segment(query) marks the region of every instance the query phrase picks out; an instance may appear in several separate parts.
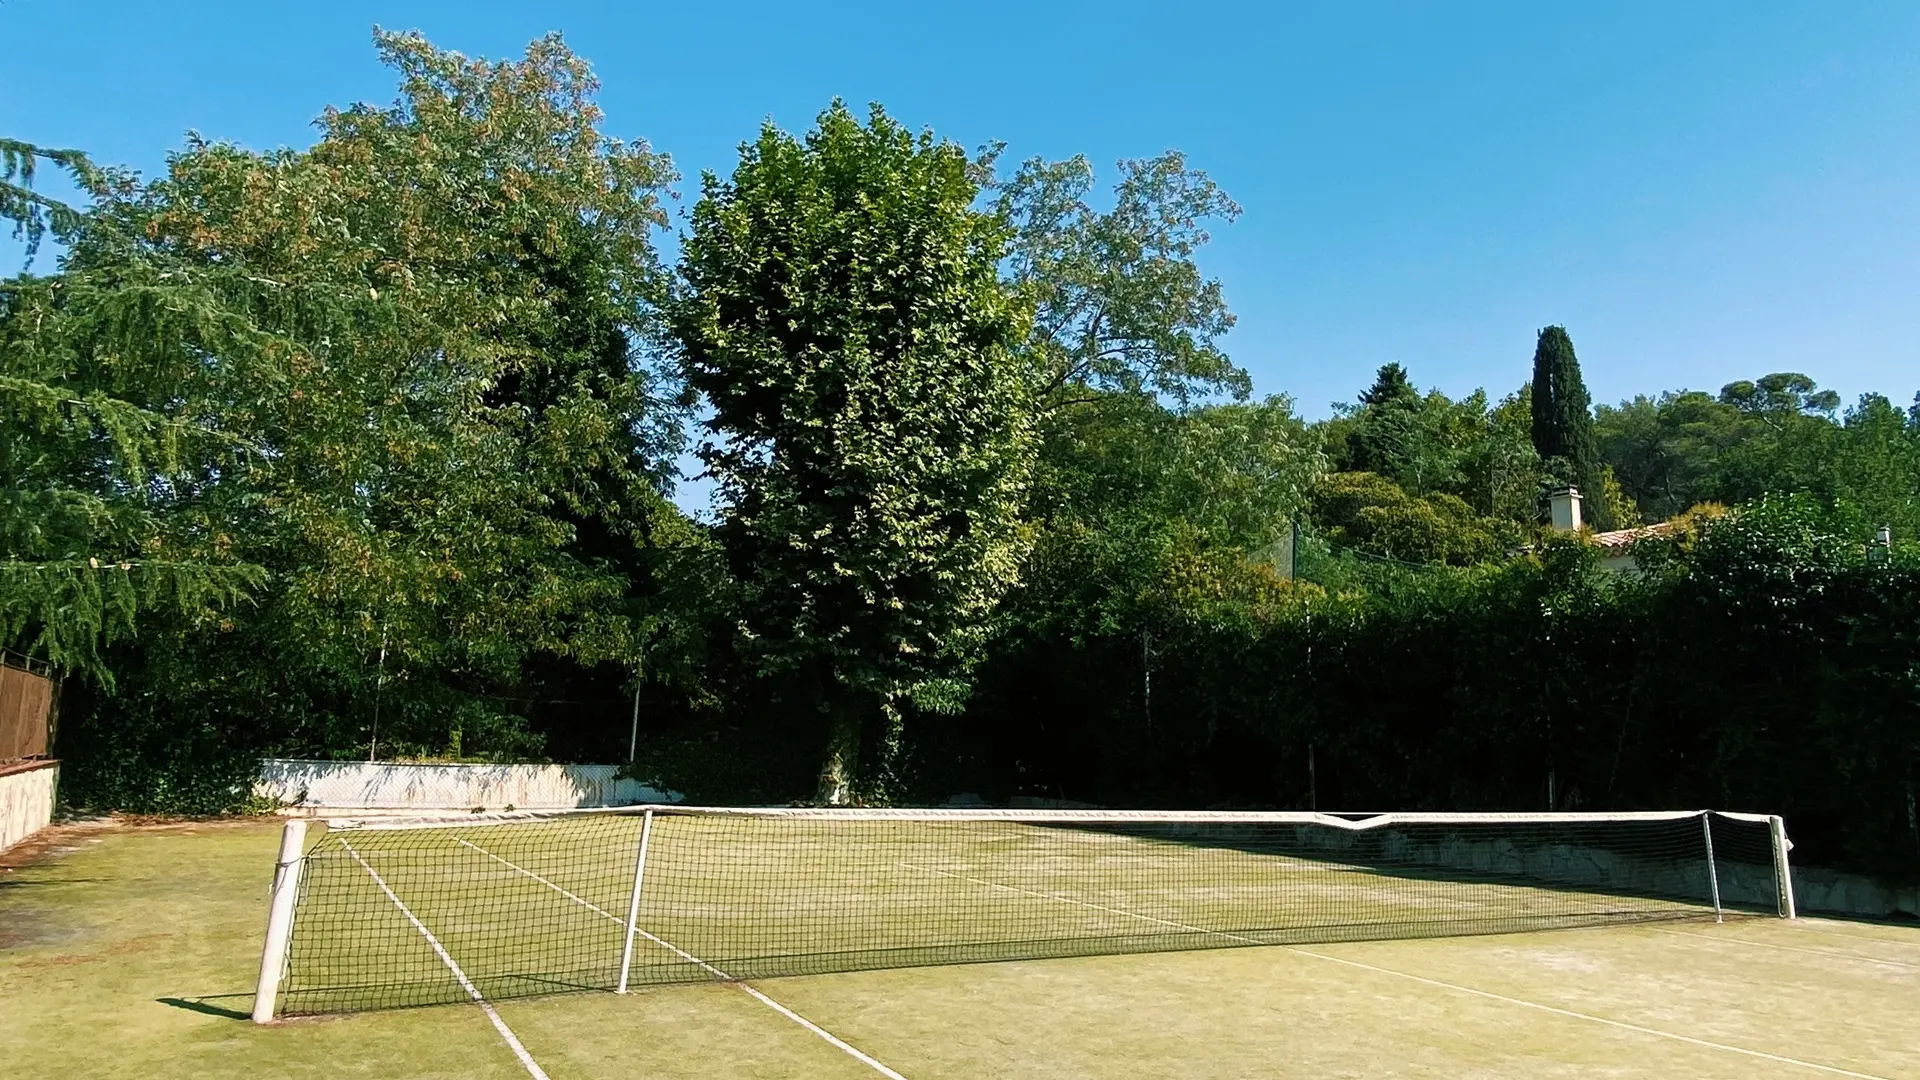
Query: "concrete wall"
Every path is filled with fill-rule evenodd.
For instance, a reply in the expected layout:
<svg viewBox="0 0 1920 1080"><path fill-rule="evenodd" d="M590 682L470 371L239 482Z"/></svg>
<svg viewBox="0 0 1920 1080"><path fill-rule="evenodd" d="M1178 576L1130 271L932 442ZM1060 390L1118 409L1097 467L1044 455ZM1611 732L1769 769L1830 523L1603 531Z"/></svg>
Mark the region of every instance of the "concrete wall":
<svg viewBox="0 0 1920 1080"><path fill-rule="evenodd" d="M1833 913L1879 917L1897 917L1920 918L1920 887L1895 888L1881 884L1867 877L1819 868L1794 867L1792 871L1798 909L1808 914Z"/></svg>
<svg viewBox="0 0 1920 1080"><path fill-rule="evenodd" d="M1624 887L1631 892L1704 901L1710 896L1704 858L1660 858L1561 844L1517 845L1509 841L1470 841L1457 836L1438 841L1423 841L1392 832L1383 837L1383 865L1461 870L1576 888ZM1878 917L1920 916L1920 888L1894 889L1864 876L1815 867L1791 867L1797 910L1802 913ZM1722 903L1732 907L1765 910L1776 907L1777 889L1772 866L1723 856L1715 860ZM1339 854L1360 846L1366 834L1315 829L1302 831L1301 846Z"/></svg>
<svg viewBox="0 0 1920 1080"><path fill-rule="evenodd" d="M47 825L51 820L59 773L58 762L42 760L0 766L0 851L4 851Z"/></svg>
<svg viewBox="0 0 1920 1080"><path fill-rule="evenodd" d="M653 789L634 780L618 778L616 765L468 764L415 764L265 759L253 794L302 809L389 810L556 809L631 805L650 802L679 802L680 794Z"/></svg>

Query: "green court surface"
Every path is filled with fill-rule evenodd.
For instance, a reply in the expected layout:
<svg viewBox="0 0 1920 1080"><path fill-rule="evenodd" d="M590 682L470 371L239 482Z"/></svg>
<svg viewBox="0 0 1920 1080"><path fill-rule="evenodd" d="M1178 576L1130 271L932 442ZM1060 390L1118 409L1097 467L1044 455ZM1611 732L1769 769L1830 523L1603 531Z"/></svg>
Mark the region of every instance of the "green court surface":
<svg viewBox="0 0 1920 1080"><path fill-rule="evenodd" d="M498 1027L476 1004L456 1004L296 1019L261 1028L245 1019L259 957L278 821L62 828L34 861L0 873L0 1072L19 1077L800 1077L932 1080L980 1077L1869 1077L1920 1080L1920 927L1811 919L1660 922L1538 932L1063 957L643 986L631 993L579 992L497 1002ZM584 914L582 934L621 926L568 900ZM501 1026L525 1049L517 1057Z"/></svg>

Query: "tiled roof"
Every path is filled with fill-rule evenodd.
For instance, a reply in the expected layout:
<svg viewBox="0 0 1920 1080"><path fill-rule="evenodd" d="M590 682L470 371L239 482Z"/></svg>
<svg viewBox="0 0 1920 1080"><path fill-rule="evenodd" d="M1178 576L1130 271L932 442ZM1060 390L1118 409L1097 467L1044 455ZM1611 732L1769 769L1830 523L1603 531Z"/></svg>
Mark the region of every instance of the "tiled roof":
<svg viewBox="0 0 1920 1080"><path fill-rule="evenodd" d="M1652 525L1593 534L1592 540L1608 554L1625 554L1632 544L1642 539L1670 534L1673 527L1671 523L1660 523Z"/></svg>

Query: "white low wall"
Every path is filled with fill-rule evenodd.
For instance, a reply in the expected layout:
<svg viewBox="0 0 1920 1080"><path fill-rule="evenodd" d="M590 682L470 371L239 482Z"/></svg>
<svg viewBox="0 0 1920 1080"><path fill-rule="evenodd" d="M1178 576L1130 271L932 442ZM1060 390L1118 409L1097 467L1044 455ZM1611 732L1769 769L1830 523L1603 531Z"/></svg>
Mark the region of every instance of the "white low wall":
<svg viewBox="0 0 1920 1080"><path fill-rule="evenodd" d="M1839 913L1893 918L1920 917L1920 887L1893 888L1866 877L1814 867L1804 868L1795 866L1792 871L1799 910L1811 913Z"/></svg>
<svg viewBox="0 0 1920 1080"><path fill-rule="evenodd" d="M366 810L564 809L681 801L679 793L659 791L631 779L617 778L620 766L533 764L433 764L265 759L253 794L296 808Z"/></svg>
<svg viewBox="0 0 1920 1080"><path fill-rule="evenodd" d="M0 768L0 851L6 850L50 823L55 799L59 770L57 762L47 761L18 766Z"/></svg>

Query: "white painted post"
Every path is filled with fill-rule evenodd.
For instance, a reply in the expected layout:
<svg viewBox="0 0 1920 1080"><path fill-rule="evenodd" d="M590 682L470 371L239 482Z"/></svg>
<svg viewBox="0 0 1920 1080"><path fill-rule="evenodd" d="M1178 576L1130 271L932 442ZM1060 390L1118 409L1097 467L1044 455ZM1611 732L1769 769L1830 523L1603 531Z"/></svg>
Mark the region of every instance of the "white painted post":
<svg viewBox="0 0 1920 1080"><path fill-rule="evenodd" d="M1785 919L1797 919L1796 906L1789 856L1792 845L1786 835L1783 818L1777 815L1768 817L1772 841L1780 911Z"/></svg>
<svg viewBox="0 0 1920 1080"><path fill-rule="evenodd" d="M643 826L638 851L627 917L627 927L617 993L627 994L632 955L645 866L654 812L648 809L643 816Z"/></svg>
<svg viewBox="0 0 1920 1080"><path fill-rule="evenodd" d="M1702 811L1701 818L1706 850L1707 862L1712 900L1717 922L1723 922L1723 914L1711 833L1712 811Z"/></svg>
<svg viewBox="0 0 1920 1080"><path fill-rule="evenodd" d="M279 988L286 969L294 911L305 848L307 821L301 818L291 818L284 824L271 894L269 918L251 1019L258 1023L268 1023L274 1018Z"/></svg>

